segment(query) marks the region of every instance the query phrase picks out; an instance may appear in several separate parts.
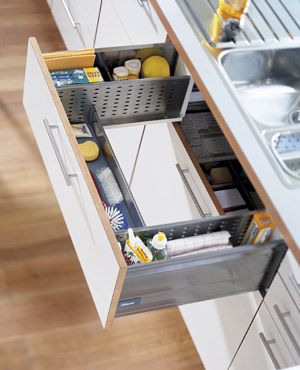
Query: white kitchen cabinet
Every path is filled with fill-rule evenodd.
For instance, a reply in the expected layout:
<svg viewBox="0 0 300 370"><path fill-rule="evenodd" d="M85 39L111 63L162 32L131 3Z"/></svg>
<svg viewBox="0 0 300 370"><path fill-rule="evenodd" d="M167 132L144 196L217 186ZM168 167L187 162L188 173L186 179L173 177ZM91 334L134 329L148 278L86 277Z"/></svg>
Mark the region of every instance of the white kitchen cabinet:
<svg viewBox="0 0 300 370"><path fill-rule="evenodd" d="M101 12L100 12L97 30L95 41L95 47L111 47L118 46L131 45L131 41L119 15L116 11L111 1L109 0L102 0Z"/></svg>
<svg viewBox="0 0 300 370"><path fill-rule="evenodd" d="M152 6L148 0L102 0L102 4L96 38L95 47L105 47L129 45L142 45L154 43L161 43L165 42L167 34Z"/></svg>
<svg viewBox="0 0 300 370"><path fill-rule="evenodd" d="M113 6L129 38L132 45L159 43L165 42L167 35L166 31L161 22L158 16L154 10L149 0L109 0ZM101 29L97 31L101 33Z"/></svg>
<svg viewBox="0 0 300 370"><path fill-rule="evenodd" d="M291 251L288 251L280 267L279 271L280 277L281 275L282 280L293 299L299 310L300 310L300 267L298 263L293 255Z"/></svg>
<svg viewBox="0 0 300 370"><path fill-rule="evenodd" d="M230 367L231 370L258 370L281 369L287 368L296 364L289 350L271 316L264 302L262 304L241 345Z"/></svg>
<svg viewBox="0 0 300 370"><path fill-rule="evenodd" d="M105 131L114 152L122 169L124 175L128 183L130 185L138 155L143 136L144 129L144 125L132 126L126 126L116 128L112 127L106 127ZM125 143L123 142L125 137Z"/></svg>
<svg viewBox="0 0 300 370"><path fill-rule="evenodd" d="M100 12L101 0L89 0L87 3L79 0L52 0L51 11L65 44L68 49L72 49L89 48L94 46L94 44L98 22L99 12Z"/></svg>
<svg viewBox="0 0 300 370"><path fill-rule="evenodd" d="M294 359L296 364L300 364L300 311L293 300L285 286L279 274L277 274L265 298L265 302L276 324Z"/></svg>
<svg viewBox="0 0 300 370"><path fill-rule="evenodd" d="M144 219L147 225L152 225L183 221L200 218L201 216L183 181L177 167L178 161L176 155L180 151L186 151L181 143L181 148L175 152L167 124L151 124L146 126L141 147L136 166L131 189L138 204L144 216ZM219 215L213 203L207 195L207 191L201 182L202 187L198 191L202 197L198 203L205 213L209 213L213 215ZM149 193L149 197L144 195Z"/></svg>
<svg viewBox="0 0 300 370"><path fill-rule="evenodd" d="M216 299L205 302L194 303L188 305L180 306L180 311L198 352L202 362L207 370L227 370L245 335L262 301L262 297L259 292L254 292ZM238 368L235 370L243 370L243 368Z"/></svg>

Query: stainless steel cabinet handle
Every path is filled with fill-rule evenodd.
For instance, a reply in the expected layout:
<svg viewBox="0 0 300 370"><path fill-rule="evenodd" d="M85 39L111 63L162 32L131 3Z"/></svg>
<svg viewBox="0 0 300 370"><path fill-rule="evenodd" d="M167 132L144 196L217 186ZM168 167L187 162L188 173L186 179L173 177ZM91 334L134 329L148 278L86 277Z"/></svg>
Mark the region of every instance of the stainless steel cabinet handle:
<svg viewBox="0 0 300 370"><path fill-rule="evenodd" d="M193 192L193 191L184 174L184 173L188 173L190 171L187 169L183 170L177 162L176 167L188 191L197 209L201 216L202 217L207 217L212 215L209 213L205 213L202 208Z"/></svg>
<svg viewBox="0 0 300 370"><path fill-rule="evenodd" d="M64 7L69 19L71 23L73 28L77 28L77 24L74 19L70 11L68 6L65 1L66 0L60 0L63 6Z"/></svg>
<svg viewBox="0 0 300 370"><path fill-rule="evenodd" d="M68 17L73 28L76 29L79 36L82 42L84 47L86 47L86 45L79 27L80 23L75 21L72 15L68 6L65 1L66 0L60 0L65 10Z"/></svg>
<svg viewBox="0 0 300 370"><path fill-rule="evenodd" d="M290 340L298 355L300 356L300 347L288 324L285 318L291 316L291 313L289 311L283 312L281 312L278 305L274 305L273 307L280 321Z"/></svg>
<svg viewBox="0 0 300 370"><path fill-rule="evenodd" d="M280 369L280 366L278 361L275 356L273 350L272 352L271 344L275 344L276 343L275 339L267 340L265 336L261 331L259 334L259 336L262 342L272 361L275 368L276 369Z"/></svg>
<svg viewBox="0 0 300 370"><path fill-rule="evenodd" d="M289 278L291 282L298 294L300 297L300 285L297 281L294 274L292 272L289 276Z"/></svg>
<svg viewBox="0 0 300 370"><path fill-rule="evenodd" d="M64 177L67 185L71 187L71 178L77 177L77 175L75 174L69 174L65 166L64 162L57 144L53 135L52 129L59 129L58 125L50 125L47 119L44 119L43 122L52 145L56 156L58 161Z"/></svg>
<svg viewBox="0 0 300 370"><path fill-rule="evenodd" d="M145 5L143 4L149 0L137 0L138 4L142 7Z"/></svg>

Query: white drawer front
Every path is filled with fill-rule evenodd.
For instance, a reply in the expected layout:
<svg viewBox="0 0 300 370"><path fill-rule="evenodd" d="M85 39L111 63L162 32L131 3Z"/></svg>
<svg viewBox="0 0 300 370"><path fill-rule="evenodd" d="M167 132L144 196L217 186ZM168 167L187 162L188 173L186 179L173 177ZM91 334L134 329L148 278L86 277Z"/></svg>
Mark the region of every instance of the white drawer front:
<svg viewBox="0 0 300 370"><path fill-rule="evenodd" d="M279 275L277 274L267 294L265 301L275 321L297 364L300 364L300 312L290 296Z"/></svg>
<svg viewBox="0 0 300 370"><path fill-rule="evenodd" d="M110 0L123 25L130 40L133 45L157 43L165 42L167 34L159 18L150 3L150 0Z"/></svg>
<svg viewBox="0 0 300 370"><path fill-rule="evenodd" d="M80 0L69 0L70 11L73 16L77 21L77 29L80 34L84 44L84 47L89 48L94 46L95 39L99 16L101 4L101 0L89 0L87 2Z"/></svg>
<svg viewBox="0 0 300 370"><path fill-rule="evenodd" d="M78 23L78 19L76 19L74 14L72 14L72 10L69 4L68 0L52 0L51 11L61 35L68 50L69 49L81 49L85 47L84 41L80 32Z"/></svg>
<svg viewBox="0 0 300 370"><path fill-rule="evenodd" d="M262 300L261 294L257 291L256 292L221 298L213 300L181 306L180 309L182 315L198 351L201 359L207 370L226 370L230 364Z"/></svg>
<svg viewBox="0 0 300 370"><path fill-rule="evenodd" d="M288 251L280 267L279 272L280 275L289 292L293 298L300 311L300 267L298 263L293 255L291 251Z"/></svg>
<svg viewBox="0 0 300 370"><path fill-rule="evenodd" d="M116 12L110 0L102 0L101 10L99 19L96 38L95 43L95 47L99 48L106 47L110 47L127 45L131 45L131 41L125 29L119 16Z"/></svg>
<svg viewBox="0 0 300 370"><path fill-rule="evenodd" d="M109 324L114 315L126 270L126 265L118 248L117 243L105 214L101 207L96 206L86 179L89 175L87 169L84 177L70 141L66 133L63 122L68 122L54 87L51 83L50 79L35 39L30 39L29 43L24 90L24 105L49 176L58 201L92 295L103 325ZM63 171L77 176L65 179ZM56 126L46 128L44 122Z"/></svg>
<svg viewBox="0 0 300 370"><path fill-rule="evenodd" d="M231 370L254 370L283 369L295 365L295 363L284 341L271 316L265 304L263 303L260 308L233 361L230 367Z"/></svg>

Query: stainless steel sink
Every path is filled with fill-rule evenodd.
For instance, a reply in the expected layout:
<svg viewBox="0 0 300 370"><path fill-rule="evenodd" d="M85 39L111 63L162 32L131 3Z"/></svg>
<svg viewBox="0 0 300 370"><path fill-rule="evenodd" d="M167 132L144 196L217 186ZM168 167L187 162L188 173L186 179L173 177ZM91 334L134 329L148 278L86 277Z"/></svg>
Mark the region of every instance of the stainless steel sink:
<svg viewBox="0 0 300 370"><path fill-rule="evenodd" d="M264 48L232 50L221 53L219 57L220 69L229 79L236 96L242 107L249 117L249 121L255 129L262 140L263 145L267 148L273 160L276 159L276 163L284 172L284 181L289 185L300 185L300 47L287 48L263 49Z"/></svg>
<svg viewBox="0 0 300 370"><path fill-rule="evenodd" d="M260 125L268 127L276 127L291 124L291 113L300 110L300 48L293 49L284 49L240 51L231 51L223 53L220 59L221 64L237 90L242 103L255 122Z"/></svg>

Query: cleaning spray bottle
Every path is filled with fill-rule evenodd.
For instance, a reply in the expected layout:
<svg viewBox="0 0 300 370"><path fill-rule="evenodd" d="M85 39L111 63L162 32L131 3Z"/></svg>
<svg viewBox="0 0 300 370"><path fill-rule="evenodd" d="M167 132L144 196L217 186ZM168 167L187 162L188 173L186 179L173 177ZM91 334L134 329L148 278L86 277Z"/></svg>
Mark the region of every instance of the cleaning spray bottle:
<svg viewBox="0 0 300 370"><path fill-rule="evenodd" d="M167 240L166 236L163 232L159 232L151 239L147 240L147 244L150 249L152 253L154 261L155 260L162 260L167 259Z"/></svg>

